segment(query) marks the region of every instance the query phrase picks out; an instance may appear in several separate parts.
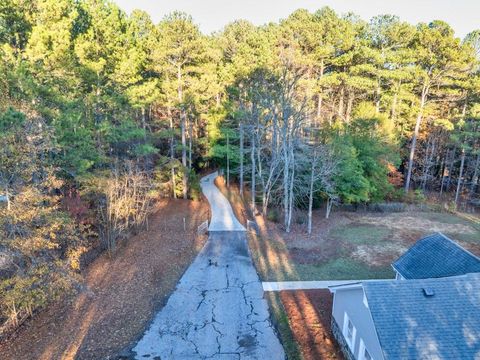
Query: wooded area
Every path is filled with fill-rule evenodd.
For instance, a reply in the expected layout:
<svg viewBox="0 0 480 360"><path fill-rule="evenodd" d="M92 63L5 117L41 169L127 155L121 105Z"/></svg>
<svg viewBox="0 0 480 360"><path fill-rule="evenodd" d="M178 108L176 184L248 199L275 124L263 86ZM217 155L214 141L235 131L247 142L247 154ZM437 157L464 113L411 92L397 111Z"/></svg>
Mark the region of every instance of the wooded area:
<svg viewBox="0 0 480 360"><path fill-rule="evenodd" d="M465 39L456 38L451 27L443 21L412 25L390 15L377 16L367 23L352 13L340 16L327 7L312 13L300 9L278 23L256 26L239 19L213 35L202 34L190 15L176 12L155 25L145 12L135 10L129 16L108 0L3 0L0 5L0 280L0 336L42 307L78 285L82 254L99 245L113 253L119 239L147 225L148 212L155 197L199 198L199 173L206 168L226 168L229 182L235 178L251 199L251 207L268 216L281 216L287 233L290 229L294 208L309 209L308 231L311 231L311 210L326 202L327 216L334 205L389 201L421 201L427 195L438 194L452 207L479 204L480 148L480 31L471 32Z"/></svg>

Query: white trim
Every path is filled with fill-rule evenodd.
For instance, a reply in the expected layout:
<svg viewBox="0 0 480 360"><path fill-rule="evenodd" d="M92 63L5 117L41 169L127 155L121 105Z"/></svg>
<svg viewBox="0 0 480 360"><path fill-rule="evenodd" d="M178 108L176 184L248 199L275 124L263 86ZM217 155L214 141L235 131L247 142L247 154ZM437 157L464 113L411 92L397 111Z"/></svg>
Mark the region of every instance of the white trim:
<svg viewBox="0 0 480 360"><path fill-rule="evenodd" d="M380 342L379 340L378 333L376 328L375 323L373 320L373 318L370 310L368 308L368 314L372 325L373 325L375 337L376 343L381 348ZM384 357L382 353L381 359L384 359Z"/></svg>
<svg viewBox="0 0 480 360"><path fill-rule="evenodd" d="M368 309L369 308L367 298L365 292L365 290L363 290L363 302L364 306Z"/></svg>
<svg viewBox="0 0 480 360"><path fill-rule="evenodd" d="M364 283L374 282L385 281L390 281L395 279L391 278L389 279L372 279L358 280L354 280L346 281L346 283L342 284L332 285L328 286L328 290L329 289L331 293L335 293L336 291L347 290L362 288ZM337 282L341 282L344 280L341 280ZM335 281L337 280L331 280L333 281L331 282Z"/></svg>
<svg viewBox="0 0 480 360"><path fill-rule="evenodd" d="M329 289L330 286L335 286L349 284L353 282L359 282L354 280L329 280L325 281L302 281L268 282L262 282L263 290L266 291L274 291L293 290L316 289Z"/></svg>
<svg viewBox="0 0 480 360"><path fill-rule="evenodd" d="M396 273L396 278L394 279L399 280L405 280L405 279L397 270Z"/></svg>
<svg viewBox="0 0 480 360"><path fill-rule="evenodd" d="M345 290L358 289L362 287L362 282L357 282L353 283L349 283L341 285L328 286L328 290L329 289L331 293L335 293L337 291L341 290Z"/></svg>
<svg viewBox="0 0 480 360"><path fill-rule="evenodd" d="M331 315L333 319L337 320L334 315L335 313L336 296L336 293L335 292L331 292L331 293L333 296L332 302L332 306Z"/></svg>
<svg viewBox="0 0 480 360"><path fill-rule="evenodd" d="M358 360L364 360L364 356L365 346L363 339L360 339L359 350L358 356Z"/></svg>
<svg viewBox="0 0 480 360"><path fill-rule="evenodd" d="M344 335L345 340L349 346L353 354L355 352L355 348L356 332L357 332L356 328L351 320L348 316L346 312L344 312L343 337ZM348 327L349 321L352 325L352 337L351 341L349 340L348 335Z"/></svg>
<svg viewBox="0 0 480 360"><path fill-rule="evenodd" d="M367 351L371 359L373 360L373 358L369 351L368 350L365 346L363 339L360 339L359 351L358 356L358 360L366 360L365 355L365 351Z"/></svg>

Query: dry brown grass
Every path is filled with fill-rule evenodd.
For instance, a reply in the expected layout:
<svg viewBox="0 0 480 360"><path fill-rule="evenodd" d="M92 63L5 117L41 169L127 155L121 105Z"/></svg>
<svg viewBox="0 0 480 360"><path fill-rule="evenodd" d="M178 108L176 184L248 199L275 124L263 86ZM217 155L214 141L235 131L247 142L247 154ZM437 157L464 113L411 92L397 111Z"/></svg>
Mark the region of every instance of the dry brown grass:
<svg viewBox="0 0 480 360"><path fill-rule="evenodd" d="M378 216L362 216L361 221L365 224L370 224L378 226L385 226L396 231L405 231L406 228L419 230L424 229L428 229L429 232L456 233L473 234L477 231L473 227L465 224L457 223L444 223L426 218L420 213L395 213Z"/></svg>

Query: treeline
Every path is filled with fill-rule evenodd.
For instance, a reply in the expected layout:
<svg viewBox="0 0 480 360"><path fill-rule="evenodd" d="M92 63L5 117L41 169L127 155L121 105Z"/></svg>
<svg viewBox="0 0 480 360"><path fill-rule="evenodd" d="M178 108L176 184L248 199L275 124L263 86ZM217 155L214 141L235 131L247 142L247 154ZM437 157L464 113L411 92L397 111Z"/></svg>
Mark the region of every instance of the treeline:
<svg viewBox="0 0 480 360"><path fill-rule="evenodd" d="M479 32L473 32L461 41L447 24L440 21L412 26L393 16L377 16L368 23L353 15L340 16L327 7L313 13L300 9L281 22L257 27L245 21L235 21L216 34L204 35L188 14L172 13L157 25L141 10L127 15L112 2L103 0L5 0L0 3L0 249L0 319L3 331L16 326L33 312L78 285L82 254L100 245L113 253L118 240L145 225L155 196L194 198L199 197L198 172L209 167L222 167L241 184L241 191L249 191L252 207L268 215L279 211L286 230L290 229L294 208L309 209L308 228L311 232L311 209L326 201L328 213L336 203L354 203L421 198L424 192L438 192L451 200L453 205L478 201L480 167Z"/></svg>

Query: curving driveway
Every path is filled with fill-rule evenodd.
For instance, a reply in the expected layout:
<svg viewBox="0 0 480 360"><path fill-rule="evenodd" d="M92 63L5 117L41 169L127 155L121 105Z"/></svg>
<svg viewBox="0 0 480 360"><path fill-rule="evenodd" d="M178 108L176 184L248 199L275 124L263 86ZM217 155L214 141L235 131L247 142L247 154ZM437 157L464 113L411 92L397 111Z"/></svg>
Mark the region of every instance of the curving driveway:
<svg viewBox="0 0 480 360"><path fill-rule="evenodd" d="M150 327L136 345L133 350L137 359L285 359L284 351L271 324L267 304L263 297L263 290L249 253L244 228L235 217L228 201L213 184L217 173L203 177L201 182L202 190L211 205L212 217L209 229L209 239L200 253L185 273L165 306L155 317Z"/></svg>
<svg viewBox="0 0 480 360"><path fill-rule="evenodd" d="M202 192L205 196L210 204L212 215L211 221L209 227L209 231L245 231L245 229L235 216L232 208L229 202L221 193L213 182L218 175L217 171L201 179L201 184Z"/></svg>

